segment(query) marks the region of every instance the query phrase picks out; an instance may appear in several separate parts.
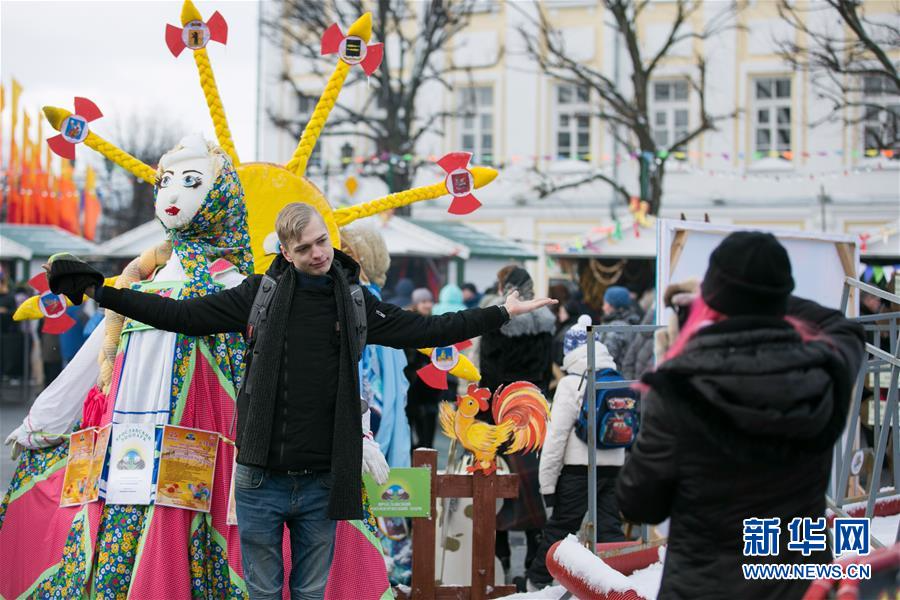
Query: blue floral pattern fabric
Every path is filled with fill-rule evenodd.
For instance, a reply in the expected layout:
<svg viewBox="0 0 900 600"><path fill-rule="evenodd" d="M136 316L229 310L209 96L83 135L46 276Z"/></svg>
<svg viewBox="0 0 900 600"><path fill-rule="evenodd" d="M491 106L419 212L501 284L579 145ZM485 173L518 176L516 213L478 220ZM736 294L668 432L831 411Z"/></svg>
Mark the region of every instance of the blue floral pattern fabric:
<svg viewBox="0 0 900 600"><path fill-rule="evenodd" d="M92 585L97 597L113 600L123 599L127 597L137 551L144 524L144 520L149 507L129 505L105 505L99 531L96 553L97 562Z"/></svg>

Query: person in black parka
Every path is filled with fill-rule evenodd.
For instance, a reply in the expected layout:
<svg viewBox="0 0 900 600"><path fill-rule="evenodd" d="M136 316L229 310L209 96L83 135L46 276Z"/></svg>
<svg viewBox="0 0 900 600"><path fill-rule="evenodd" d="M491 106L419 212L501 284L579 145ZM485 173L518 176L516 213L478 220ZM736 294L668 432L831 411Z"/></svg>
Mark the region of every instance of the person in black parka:
<svg viewBox="0 0 900 600"><path fill-rule="evenodd" d="M480 345L480 386L495 392L498 387L518 381L527 381L537 385L546 397L552 376L551 348L556 319L549 308L545 307L526 315L512 319L501 328L483 334ZM524 569L528 568L537 551L540 532L545 523L545 512L539 490L537 454L516 453L505 456L512 472L519 474L519 496L514 499L506 499L497 517L497 532L496 553L508 574L510 570L511 551L508 541L508 531L526 531L527 546ZM517 291L522 298L534 297L533 282L528 272L521 268L515 267L498 272L498 288L502 291L491 303L495 305L502 304L509 295ZM479 419L489 422L493 421L489 410L479 414Z"/></svg>
<svg viewBox="0 0 900 600"><path fill-rule="evenodd" d="M794 286L788 254L773 235L753 232L737 232L728 236L711 255L709 267L682 333L659 368L642 379L649 389L643 400L641 430L617 481L617 501L627 520L656 524L670 517L670 531L659 599L801 599L810 582L801 580L745 580L741 563L830 563L830 551L814 551L809 557L787 549L791 519L825 516L825 494L832 463L832 449L845 424L853 384L864 354L863 329L838 312L790 295ZM778 556L744 557L743 519L780 517Z"/></svg>

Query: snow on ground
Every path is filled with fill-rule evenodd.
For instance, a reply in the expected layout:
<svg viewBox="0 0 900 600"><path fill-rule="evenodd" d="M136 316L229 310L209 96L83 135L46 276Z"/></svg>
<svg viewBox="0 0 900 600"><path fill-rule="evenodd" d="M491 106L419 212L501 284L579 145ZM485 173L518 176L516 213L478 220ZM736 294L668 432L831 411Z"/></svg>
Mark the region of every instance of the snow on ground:
<svg viewBox="0 0 900 600"><path fill-rule="evenodd" d="M559 600L567 591L561 586L553 586L535 592L519 593L503 597L499 600Z"/></svg>
<svg viewBox="0 0 900 600"><path fill-rule="evenodd" d="M884 545L889 546L894 545L898 531L898 524L900 524L900 514L882 517L874 517L871 522L870 533Z"/></svg>
<svg viewBox="0 0 900 600"><path fill-rule="evenodd" d="M650 599L655 599L658 595L663 570L665 547L659 547L659 561L656 562L645 568L634 571L628 578L635 590L645 598Z"/></svg>

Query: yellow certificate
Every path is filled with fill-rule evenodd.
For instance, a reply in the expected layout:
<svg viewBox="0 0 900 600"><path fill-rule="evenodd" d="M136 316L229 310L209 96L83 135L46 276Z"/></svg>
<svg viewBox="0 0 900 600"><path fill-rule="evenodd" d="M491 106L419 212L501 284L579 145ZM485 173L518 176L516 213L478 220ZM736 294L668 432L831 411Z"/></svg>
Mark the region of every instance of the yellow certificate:
<svg viewBox="0 0 900 600"><path fill-rule="evenodd" d="M99 494L99 483L100 471L96 471L96 476L92 467L95 460L95 444L96 432L92 429L84 429L72 433L69 442L69 449L60 502L61 507L79 505L98 500ZM102 471L102 456L99 463Z"/></svg>
<svg viewBox="0 0 900 600"><path fill-rule="evenodd" d="M163 433L155 504L205 512L209 512L210 508L219 436L214 432L165 425Z"/></svg>

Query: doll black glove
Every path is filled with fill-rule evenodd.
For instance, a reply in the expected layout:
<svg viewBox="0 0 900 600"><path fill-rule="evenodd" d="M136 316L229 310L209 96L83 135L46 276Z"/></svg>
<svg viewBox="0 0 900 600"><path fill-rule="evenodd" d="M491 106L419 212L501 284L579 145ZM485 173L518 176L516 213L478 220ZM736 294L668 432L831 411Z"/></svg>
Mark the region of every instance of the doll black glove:
<svg viewBox="0 0 900 600"><path fill-rule="evenodd" d="M81 305L86 288L93 286L96 288L102 286L104 282L104 277L99 271L80 259L68 253L61 253L51 257L49 261L48 283L52 292L56 294L63 294L68 297L73 304Z"/></svg>

